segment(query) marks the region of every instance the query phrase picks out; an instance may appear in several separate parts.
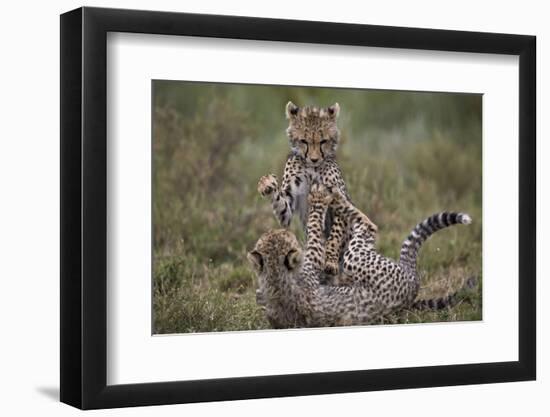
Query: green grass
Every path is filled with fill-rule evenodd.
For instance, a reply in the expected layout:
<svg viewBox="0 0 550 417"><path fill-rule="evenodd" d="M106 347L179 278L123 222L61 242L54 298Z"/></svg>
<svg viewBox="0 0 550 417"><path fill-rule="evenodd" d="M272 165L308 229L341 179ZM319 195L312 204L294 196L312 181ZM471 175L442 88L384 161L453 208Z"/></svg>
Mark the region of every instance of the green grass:
<svg viewBox="0 0 550 417"><path fill-rule="evenodd" d="M155 334L266 329L270 327L255 301L255 278L246 261L246 253L265 230L278 227L268 202L261 199L255 189L260 175L272 172L281 175L288 150L283 109L286 100L305 100L326 105L338 100L342 108L342 140L338 158L354 203L379 226L379 252L394 259L398 257L401 243L415 224L432 213L444 210L467 211L474 220L473 225L453 227L437 233L422 248L418 264L422 277L421 298L441 297L460 288L467 277L478 276L479 286L462 294L464 300L453 308L437 312L423 311L405 311L385 318L380 323L414 323L481 319L482 258L481 155L481 99L474 100L468 95L426 95L411 93L351 92L347 90L278 89L274 87L230 86L207 87L182 83L161 83L155 90L154 132L153 223L154 236L153 309ZM304 238L295 218L291 230ZM369 117L362 121L361 114L369 109Z"/></svg>

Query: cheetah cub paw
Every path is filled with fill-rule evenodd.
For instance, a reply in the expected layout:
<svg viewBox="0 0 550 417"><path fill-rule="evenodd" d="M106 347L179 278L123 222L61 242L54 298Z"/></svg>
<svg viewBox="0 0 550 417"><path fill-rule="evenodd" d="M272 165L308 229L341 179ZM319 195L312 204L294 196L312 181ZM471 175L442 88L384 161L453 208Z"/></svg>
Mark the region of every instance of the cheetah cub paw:
<svg viewBox="0 0 550 417"><path fill-rule="evenodd" d="M277 177L273 174L269 174L261 177L258 183L257 188L262 197L266 197L271 195L274 191L278 189Z"/></svg>
<svg viewBox="0 0 550 417"><path fill-rule="evenodd" d="M332 205L337 211L339 210L343 210L349 202L348 201L344 194L338 189L334 188L329 191L331 191L332 199Z"/></svg>
<svg viewBox="0 0 550 417"><path fill-rule="evenodd" d="M309 195L308 196L308 201L310 206L318 206L327 207L331 204L333 197L331 193L326 189L324 185L316 183L311 186Z"/></svg>
<svg viewBox="0 0 550 417"><path fill-rule="evenodd" d="M339 271L339 267L337 262L330 261L326 261L324 269L324 272L328 275L335 276L337 275Z"/></svg>

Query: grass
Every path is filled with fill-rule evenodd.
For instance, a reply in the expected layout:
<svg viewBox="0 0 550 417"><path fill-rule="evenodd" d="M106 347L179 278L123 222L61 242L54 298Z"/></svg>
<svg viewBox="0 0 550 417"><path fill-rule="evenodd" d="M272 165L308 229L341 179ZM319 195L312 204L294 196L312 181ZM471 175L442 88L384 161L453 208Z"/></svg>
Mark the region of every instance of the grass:
<svg viewBox="0 0 550 417"><path fill-rule="evenodd" d="M481 319L482 258L481 155L481 99L477 108L469 95L436 95L431 99L404 92L401 102L393 92L385 102L381 92L365 93L320 90L319 98L309 89L284 90L284 95L275 87L232 86L199 88L195 83L186 90L184 83L163 83L155 87L153 199L154 258L153 283L154 333L178 333L268 329L269 325L255 301L255 278L246 261L246 253L265 230L278 227L268 203L256 193L256 182L261 175L272 172L280 176L288 150L285 135L284 104L288 99L326 104L338 100L342 108L342 140L338 158L353 200L379 227L378 251L394 259L398 257L401 243L416 223L434 212L452 210L468 212L474 220L473 225L453 227L437 233L422 248L418 264L422 277L421 298L441 297L460 288L467 277L478 276L479 286L462 294L464 300L453 308L440 311L404 311L386 318L380 323L414 323ZM361 99L365 107L385 112L383 117L369 116L362 126L360 122ZM296 218L291 227L298 236L303 236Z"/></svg>

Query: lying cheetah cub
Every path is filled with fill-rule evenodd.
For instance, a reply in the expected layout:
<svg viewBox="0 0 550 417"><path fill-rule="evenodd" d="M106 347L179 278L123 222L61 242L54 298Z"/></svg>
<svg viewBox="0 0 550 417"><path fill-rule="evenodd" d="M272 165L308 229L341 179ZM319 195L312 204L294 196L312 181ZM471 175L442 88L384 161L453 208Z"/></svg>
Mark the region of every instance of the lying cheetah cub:
<svg viewBox="0 0 550 417"><path fill-rule="evenodd" d="M323 186L313 185L309 197L309 213L307 222L308 236L304 255L294 234L286 229L270 231L261 236L248 257L258 277L268 320L274 328L339 326L346 325L369 324L383 316L401 309L412 306L418 293L420 280L416 270L417 253L422 243L436 231L455 224L468 224L472 221L468 215L460 213L440 213L432 216L417 225L403 244L399 262L394 261L378 254L374 248L375 229L366 216L351 204L340 192L329 194ZM329 205L335 210L335 216L339 216L351 236L344 253L344 272L356 285L333 286L320 284L319 278L324 269L325 249L323 230L325 214Z"/></svg>
<svg viewBox="0 0 550 417"><path fill-rule="evenodd" d="M335 156L340 134L337 125L337 120L340 109L338 103L327 108L307 107L299 108L290 101L286 107L286 116L289 121L287 132L291 150L285 166L282 183L280 187L277 182L276 176L272 174L262 177L258 184L258 190L261 195L271 199L273 211L281 226L287 228L291 221L293 214L298 212L304 229L307 222L307 197L311 185L316 181L328 187L338 190L350 201L340 168L336 161ZM323 230L328 238L326 250L326 260L323 270L330 275L336 275L339 270L339 258L343 245L343 221L329 210ZM366 219L375 232L377 227L367 218Z"/></svg>

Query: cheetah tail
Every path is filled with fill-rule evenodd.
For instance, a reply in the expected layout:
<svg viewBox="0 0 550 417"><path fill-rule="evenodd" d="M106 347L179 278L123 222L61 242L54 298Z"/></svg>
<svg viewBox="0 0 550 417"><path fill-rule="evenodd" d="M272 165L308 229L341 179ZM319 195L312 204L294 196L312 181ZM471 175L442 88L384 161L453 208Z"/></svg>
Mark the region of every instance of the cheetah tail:
<svg viewBox="0 0 550 417"><path fill-rule="evenodd" d="M441 310L446 308L455 306L459 302L466 297L460 297L464 292L473 288L477 285L477 279L474 277L469 277L466 281L462 287L455 292L444 297L438 298L419 300L416 301L412 304L411 309L422 310Z"/></svg>
<svg viewBox="0 0 550 417"><path fill-rule="evenodd" d="M401 266L416 274L416 263L418 252L423 242L428 239L431 235L437 231L456 224L469 224L473 221L468 214L451 212L441 212L433 215L416 225L402 245L399 262Z"/></svg>

